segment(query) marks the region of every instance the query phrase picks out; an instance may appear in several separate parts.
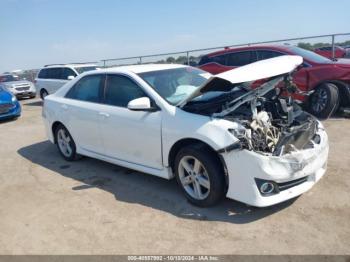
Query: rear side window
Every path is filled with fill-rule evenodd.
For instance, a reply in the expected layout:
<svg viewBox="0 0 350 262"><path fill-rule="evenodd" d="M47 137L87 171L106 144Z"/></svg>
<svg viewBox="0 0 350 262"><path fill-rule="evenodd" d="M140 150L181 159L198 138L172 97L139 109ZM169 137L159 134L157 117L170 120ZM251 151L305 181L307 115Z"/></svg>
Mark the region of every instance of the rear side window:
<svg viewBox="0 0 350 262"><path fill-rule="evenodd" d="M211 58L212 60L212 62L217 63L222 65L226 65L227 64L226 59L226 55L218 55L220 56L216 56Z"/></svg>
<svg viewBox="0 0 350 262"><path fill-rule="evenodd" d="M281 53L276 51L264 50L257 50L257 52L258 60L262 60L271 58L276 57L283 55L285 55Z"/></svg>
<svg viewBox="0 0 350 262"><path fill-rule="evenodd" d="M224 55L220 55L211 57L205 56L204 55L201 59L199 63L199 65L201 65L209 63L216 63L222 65L226 65L226 56Z"/></svg>
<svg viewBox="0 0 350 262"><path fill-rule="evenodd" d="M44 69L40 70L40 71L38 75L38 78L46 79L47 77L47 73L48 69Z"/></svg>
<svg viewBox="0 0 350 262"><path fill-rule="evenodd" d="M42 69L39 73L38 77L44 79L61 79L61 68L45 68L47 69Z"/></svg>
<svg viewBox="0 0 350 262"><path fill-rule="evenodd" d="M49 68L47 74L47 78L50 79L61 79L61 70L63 69L59 68Z"/></svg>
<svg viewBox="0 0 350 262"><path fill-rule="evenodd" d="M104 103L110 105L122 107L127 107L127 105L131 100L142 97L145 97L146 95L142 89L133 81L127 77L118 75L107 75Z"/></svg>
<svg viewBox="0 0 350 262"><path fill-rule="evenodd" d="M211 62L211 59L206 55L204 56L202 56L198 64L199 65L201 65Z"/></svg>
<svg viewBox="0 0 350 262"><path fill-rule="evenodd" d="M84 77L77 82L68 92L65 97L67 98L96 103L100 102L101 92L102 89L104 76L102 75L90 75Z"/></svg>
<svg viewBox="0 0 350 262"><path fill-rule="evenodd" d="M331 49L331 47L322 47L320 48L319 49L319 50L324 51L330 51Z"/></svg>
<svg viewBox="0 0 350 262"><path fill-rule="evenodd" d="M251 63L256 61L256 57L255 52L249 51L245 51L243 52L238 52L227 54L227 65L230 66L243 66Z"/></svg>
<svg viewBox="0 0 350 262"><path fill-rule="evenodd" d="M38 78L45 79L58 79L67 80L69 76L73 76L76 77L77 75L72 69L63 67L64 68L50 68L42 69L39 73Z"/></svg>

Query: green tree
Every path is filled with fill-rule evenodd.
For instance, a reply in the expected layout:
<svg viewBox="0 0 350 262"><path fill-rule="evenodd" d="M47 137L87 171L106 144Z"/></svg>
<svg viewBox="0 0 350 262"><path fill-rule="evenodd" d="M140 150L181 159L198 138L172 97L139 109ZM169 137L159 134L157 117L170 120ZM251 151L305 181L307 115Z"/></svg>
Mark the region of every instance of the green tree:
<svg viewBox="0 0 350 262"><path fill-rule="evenodd" d="M175 63L176 61L177 60L173 57L168 57L166 60L167 63Z"/></svg>

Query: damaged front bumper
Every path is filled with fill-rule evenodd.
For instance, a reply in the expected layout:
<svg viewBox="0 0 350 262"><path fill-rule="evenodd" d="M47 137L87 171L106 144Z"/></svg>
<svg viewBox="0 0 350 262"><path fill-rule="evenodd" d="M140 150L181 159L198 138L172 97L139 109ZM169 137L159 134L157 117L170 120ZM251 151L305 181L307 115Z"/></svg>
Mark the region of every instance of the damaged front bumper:
<svg viewBox="0 0 350 262"><path fill-rule="evenodd" d="M319 127L317 133L320 137L320 142L310 149L306 149L297 151L280 156L263 155L250 150L234 150L227 152L221 153L226 165L228 176L228 185L227 197L253 206L262 207L273 205L298 196L307 191L325 174L327 163L329 147L327 135L321 123L319 123ZM261 192L261 185L265 182L276 187L267 194Z"/></svg>

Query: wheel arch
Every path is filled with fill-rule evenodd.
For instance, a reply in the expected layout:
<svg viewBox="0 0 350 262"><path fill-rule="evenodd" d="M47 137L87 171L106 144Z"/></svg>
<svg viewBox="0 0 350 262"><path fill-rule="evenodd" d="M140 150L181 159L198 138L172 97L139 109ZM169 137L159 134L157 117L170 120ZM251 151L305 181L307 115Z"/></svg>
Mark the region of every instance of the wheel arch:
<svg viewBox="0 0 350 262"><path fill-rule="evenodd" d="M42 87L41 87L39 91L39 95L42 100L43 98L43 92L46 92L48 95L49 93L46 88Z"/></svg>
<svg viewBox="0 0 350 262"><path fill-rule="evenodd" d="M325 81L322 83L331 83L337 86L339 97L339 105L343 106L346 105L350 106L350 85L347 83L340 80L331 80L329 81Z"/></svg>
<svg viewBox="0 0 350 262"><path fill-rule="evenodd" d="M65 127L66 128L64 124L63 123L59 121L56 121L52 124L51 129L51 130L53 138L55 144L57 143L55 134L56 132L57 127L61 125Z"/></svg>
<svg viewBox="0 0 350 262"><path fill-rule="evenodd" d="M323 84L329 83L334 84L337 88L339 96L339 100L338 104L342 106L346 105L350 106L350 83L347 83L341 80L335 80L329 79L331 80L325 80L321 81L314 85L315 86L311 89L314 90L315 90Z"/></svg>
<svg viewBox="0 0 350 262"><path fill-rule="evenodd" d="M168 155L168 165L174 173L174 170L175 158L180 149L187 146L192 145L195 147L203 147L207 148L210 152L212 152L216 159L221 165L226 178L226 184L227 182L228 175L227 170L227 168L224 160L220 154L211 146L207 143L199 139L193 138L183 138L174 143L171 148Z"/></svg>

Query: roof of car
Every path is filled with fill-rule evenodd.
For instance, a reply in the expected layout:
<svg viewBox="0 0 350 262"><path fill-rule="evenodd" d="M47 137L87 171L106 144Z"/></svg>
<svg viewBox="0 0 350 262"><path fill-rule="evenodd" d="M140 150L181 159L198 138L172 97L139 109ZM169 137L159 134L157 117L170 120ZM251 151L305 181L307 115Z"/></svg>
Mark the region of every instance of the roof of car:
<svg viewBox="0 0 350 262"><path fill-rule="evenodd" d="M97 66L97 64L89 63L73 63L71 64L52 64L46 65L42 68L50 68L65 67L69 67L67 68L74 67L78 68L80 67L84 67Z"/></svg>
<svg viewBox="0 0 350 262"><path fill-rule="evenodd" d="M236 51L242 51L256 49L270 49L284 51L288 50L291 46L292 45L273 44L275 45L259 45L245 46L232 48L228 48L207 54L207 56L215 56L231 52Z"/></svg>
<svg viewBox="0 0 350 262"><path fill-rule="evenodd" d="M137 74L139 73L143 73L147 72L164 70L171 69L182 68L187 67L186 65L174 64L144 64L140 65L135 65L123 66L115 67L104 69L101 70L104 72L132 72Z"/></svg>

